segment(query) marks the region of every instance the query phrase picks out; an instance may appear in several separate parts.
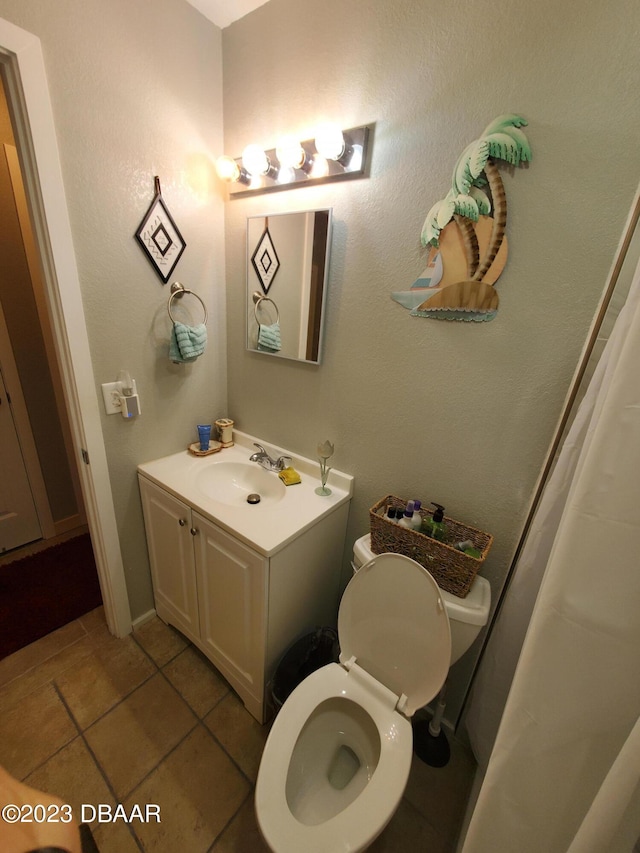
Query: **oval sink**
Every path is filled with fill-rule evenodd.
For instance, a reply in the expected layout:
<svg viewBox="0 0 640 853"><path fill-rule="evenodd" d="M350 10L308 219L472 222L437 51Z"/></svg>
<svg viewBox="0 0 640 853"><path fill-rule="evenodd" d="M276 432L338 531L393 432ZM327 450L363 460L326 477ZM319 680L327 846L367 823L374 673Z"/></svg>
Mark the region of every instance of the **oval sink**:
<svg viewBox="0 0 640 853"><path fill-rule="evenodd" d="M228 505L237 506L243 505L250 506L247 499L250 494L259 494L260 504L277 502L284 497L286 488L275 472L268 472L255 463L231 462L210 463L198 473L196 479L197 487L208 497Z"/></svg>

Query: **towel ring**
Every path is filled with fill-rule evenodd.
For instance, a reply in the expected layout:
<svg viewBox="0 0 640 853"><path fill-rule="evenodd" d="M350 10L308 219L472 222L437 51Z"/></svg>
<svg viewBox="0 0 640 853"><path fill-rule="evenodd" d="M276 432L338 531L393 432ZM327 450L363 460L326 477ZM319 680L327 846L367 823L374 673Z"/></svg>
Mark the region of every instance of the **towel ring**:
<svg viewBox="0 0 640 853"><path fill-rule="evenodd" d="M254 315L258 326L260 326L260 322L257 315L258 308L261 302L266 301L271 303L275 309L276 313L276 320L275 322L279 324L280 318L279 314L279 310L274 300L266 296L261 295L258 291L253 293L253 300L255 304L254 309Z"/></svg>
<svg viewBox="0 0 640 853"><path fill-rule="evenodd" d="M206 326L208 315L206 305L200 296L191 290L187 289L180 282L174 282L171 286L171 295L169 298L167 307L169 316L172 322L175 323L176 321L171 312L171 306L174 299L181 298L186 294L193 295L201 304L204 314L204 318L203 322Z"/></svg>

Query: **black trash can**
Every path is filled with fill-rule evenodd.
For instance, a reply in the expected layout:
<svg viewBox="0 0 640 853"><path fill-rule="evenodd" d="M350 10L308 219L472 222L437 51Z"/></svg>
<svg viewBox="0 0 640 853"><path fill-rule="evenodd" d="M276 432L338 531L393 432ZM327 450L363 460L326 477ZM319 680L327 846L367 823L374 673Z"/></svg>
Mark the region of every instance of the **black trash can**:
<svg viewBox="0 0 640 853"><path fill-rule="evenodd" d="M272 684L272 696L276 712L280 709L288 697L298 685L310 674L320 668L339 659L339 646L337 633L333 628L324 627L318 629L314 632L304 636L293 644L283 656L277 667Z"/></svg>

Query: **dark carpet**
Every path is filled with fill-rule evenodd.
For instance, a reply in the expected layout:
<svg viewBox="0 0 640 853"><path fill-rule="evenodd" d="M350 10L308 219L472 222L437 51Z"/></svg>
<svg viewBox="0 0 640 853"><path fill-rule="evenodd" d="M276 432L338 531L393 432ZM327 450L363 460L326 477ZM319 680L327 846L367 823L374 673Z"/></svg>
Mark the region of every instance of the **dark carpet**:
<svg viewBox="0 0 640 853"><path fill-rule="evenodd" d="M5 657L101 605L102 601L89 533L0 567L0 659Z"/></svg>

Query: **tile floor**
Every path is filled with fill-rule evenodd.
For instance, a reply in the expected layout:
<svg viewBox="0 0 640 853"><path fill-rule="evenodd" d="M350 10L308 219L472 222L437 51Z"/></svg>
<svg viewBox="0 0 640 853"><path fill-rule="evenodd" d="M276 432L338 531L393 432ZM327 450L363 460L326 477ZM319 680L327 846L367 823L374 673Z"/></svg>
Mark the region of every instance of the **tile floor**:
<svg viewBox="0 0 640 853"><path fill-rule="evenodd" d="M134 805L159 804L161 823L91 823L100 853L134 853L139 850L163 853L258 853L268 850L259 835L253 811L253 790L268 727L259 726L215 669L182 636L156 618L120 641L108 633L101 607L0 662L0 763L13 775L36 788L59 795L79 813L81 804L123 804L129 814ZM385 831L370 849L374 853L408 851L453 852L475 765L466 749L451 738L452 758L447 768L432 769L415 758L403 802Z"/></svg>

